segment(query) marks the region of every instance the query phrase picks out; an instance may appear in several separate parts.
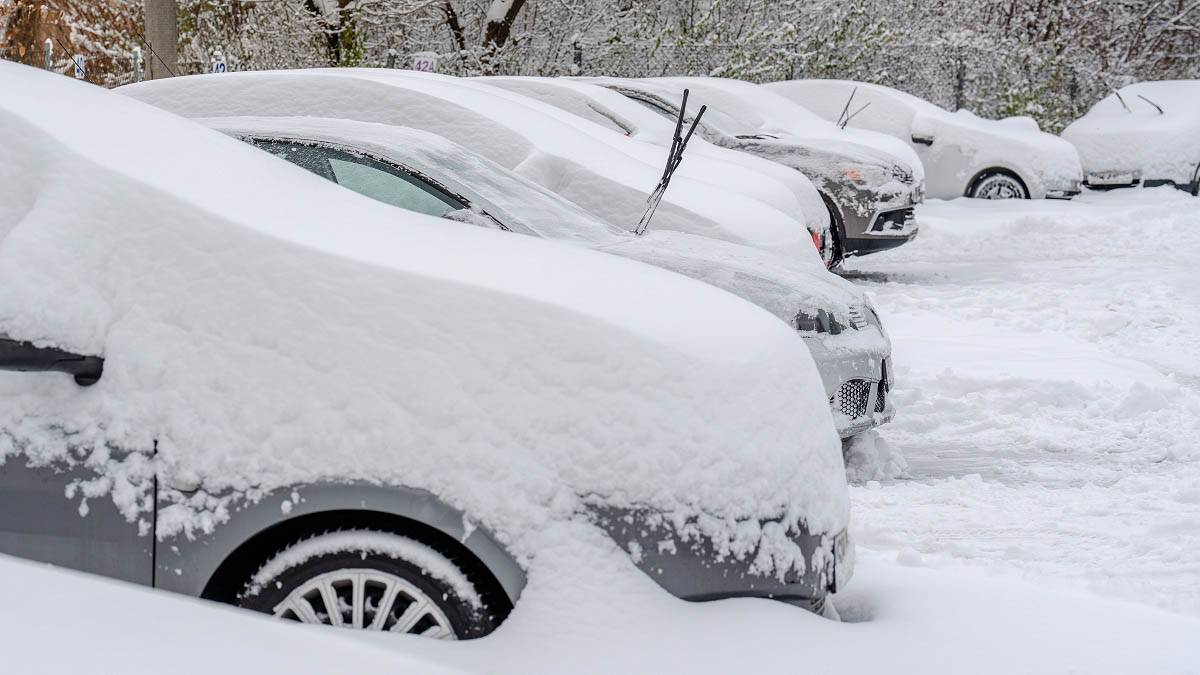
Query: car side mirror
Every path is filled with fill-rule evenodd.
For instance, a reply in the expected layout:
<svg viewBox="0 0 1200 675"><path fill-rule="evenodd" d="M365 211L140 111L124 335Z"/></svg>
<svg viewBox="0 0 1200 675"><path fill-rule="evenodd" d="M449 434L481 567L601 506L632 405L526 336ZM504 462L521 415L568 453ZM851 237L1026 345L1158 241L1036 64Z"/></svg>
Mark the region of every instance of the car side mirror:
<svg viewBox="0 0 1200 675"><path fill-rule="evenodd" d="M933 145L934 139L932 135L919 135L915 133L910 137L913 143L922 145L929 146Z"/></svg>
<svg viewBox="0 0 1200 675"><path fill-rule="evenodd" d="M81 355L50 347L39 347L30 342L15 340L0 335L0 370L27 372L60 372L73 375L76 383L81 386L89 386L98 382L102 375L104 361L103 357Z"/></svg>
<svg viewBox="0 0 1200 675"><path fill-rule="evenodd" d="M934 142L935 138L936 122L933 118L917 113L911 121L910 130L910 136L913 143L927 146L931 146Z"/></svg>

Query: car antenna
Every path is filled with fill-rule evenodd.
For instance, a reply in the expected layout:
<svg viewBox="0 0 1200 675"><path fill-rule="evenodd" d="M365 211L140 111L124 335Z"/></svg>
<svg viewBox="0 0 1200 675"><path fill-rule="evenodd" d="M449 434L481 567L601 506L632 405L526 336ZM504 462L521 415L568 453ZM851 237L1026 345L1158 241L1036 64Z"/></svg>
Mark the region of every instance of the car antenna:
<svg viewBox="0 0 1200 675"><path fill-rule="evenodd" d="M1148 103L1157 109L1158 113L1161 115L1165 114L1164 109L1158 104L1144 96L1138 93L1139 98Z"/></svg>
<svg viewBox="0 0 1200 675"><path fill-rule="evenodd" d="M860 113L864 111L872 103L868 101L861 107L858 110L846 117L846 119L841 123L839 128L844 129L848 125L850 121Z"/></svg>
<svg viewBox="0 0 1200 675"><path fill-rule="evenodd" d="M857 91L857 86L855 86L847 100L840 114L836 123L839 128L845 128L845 124L843 124L843 119L847 114Z"/></svg>
<svg viewBox="0 0 1200 675"><path fill-rule="evenodd" d="M683 154L702 117L707 109L707 105L702 105L696 116L692 121L686 134L682 133L689 90L685 89L677 117L674 135L662 176L659 182L647 198L647 206L633 233L639 236L644 234L664 195L675 171L682 162Z"/></svg>
<svg viewBox="0 0 1200 675"><path fill-rule="evenodd" d="M1118 99L1127 112L1132 112L1128 105L1126 103L1124 99L1118 91L1114 90L1114 94Z"/></svg>

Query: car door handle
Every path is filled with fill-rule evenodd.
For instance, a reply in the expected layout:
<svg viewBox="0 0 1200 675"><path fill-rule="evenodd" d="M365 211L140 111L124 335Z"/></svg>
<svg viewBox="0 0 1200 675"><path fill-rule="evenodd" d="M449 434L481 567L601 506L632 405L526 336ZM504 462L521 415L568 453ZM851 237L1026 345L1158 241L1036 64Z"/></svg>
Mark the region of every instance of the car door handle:
<svg viewBox="0 0 1200 675"><path fill-rule="evenodd" d="M0 370L6 370L26 372L59 372L71 374L79 386L89 386L96 383L101 378L104 361L102 357L77 354L51 347L38 347L31 343L0 336Z"/></svg>

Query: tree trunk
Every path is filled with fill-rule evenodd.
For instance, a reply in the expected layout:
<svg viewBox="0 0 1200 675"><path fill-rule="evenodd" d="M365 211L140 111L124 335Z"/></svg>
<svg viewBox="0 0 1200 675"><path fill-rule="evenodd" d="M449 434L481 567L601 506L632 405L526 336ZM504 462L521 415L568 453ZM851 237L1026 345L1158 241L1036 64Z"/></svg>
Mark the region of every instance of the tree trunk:
<svg viewBox="0 0 1200 675"><path fill-rule="evenodd" d="M148 44L144 58L146 79L155 79L173 76L178 72L178 9L176 0L143 0L145 29L143 33Z"/></svg>
<svg viewBox="0 0 1200 675"><path fill-rule="evenodd" d="M525 0L493 0L487 14L487 22L483 38L484 47L490 47L494 50L502 47L509 37L513 23L525 4Z"/></svg>

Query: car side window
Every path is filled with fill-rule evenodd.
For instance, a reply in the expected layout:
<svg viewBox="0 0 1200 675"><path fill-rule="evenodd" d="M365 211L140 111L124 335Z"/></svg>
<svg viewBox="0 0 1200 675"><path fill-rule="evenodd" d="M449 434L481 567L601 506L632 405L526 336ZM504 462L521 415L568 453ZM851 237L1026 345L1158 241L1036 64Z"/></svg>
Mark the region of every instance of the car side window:
<svg viewBox="0 0 1200 675"><path fill-rule="evenodd" d="M255 145L360 194L397 207L441 218L449 213L470 208L467 204L417 176L369 157L353 154L332 148L295 142L271 140L255 140Z"/></svg>

